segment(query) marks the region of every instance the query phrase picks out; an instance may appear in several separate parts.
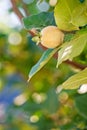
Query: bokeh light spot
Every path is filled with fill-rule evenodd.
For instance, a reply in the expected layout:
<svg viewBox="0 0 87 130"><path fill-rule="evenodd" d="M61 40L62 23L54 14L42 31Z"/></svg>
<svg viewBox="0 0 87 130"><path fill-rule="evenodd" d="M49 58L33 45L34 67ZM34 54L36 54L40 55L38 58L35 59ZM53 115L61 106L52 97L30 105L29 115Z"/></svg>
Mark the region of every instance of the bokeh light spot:
<svg viewBox="0 0 87 130"><path fill-rule="evenodd" d="M22 35L21 37L20 33L16 32L12 32L9 36L8 39L9 43L13 45L19 45L22 41Z"/></svg>
<svg viewBox="0 0 87 130"><path fill-rule="evenodd" d="M33 123L35 123L39 121L39 117L37 115L33 115L30 117L30 121Z"/></svg>

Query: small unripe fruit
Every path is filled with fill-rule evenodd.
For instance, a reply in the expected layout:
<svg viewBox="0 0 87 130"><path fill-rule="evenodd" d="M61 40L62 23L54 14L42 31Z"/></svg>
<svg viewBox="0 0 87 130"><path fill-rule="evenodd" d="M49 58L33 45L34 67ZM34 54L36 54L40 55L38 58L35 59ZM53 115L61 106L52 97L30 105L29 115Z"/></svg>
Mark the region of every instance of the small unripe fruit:
<svg viewBox="0 0 87 130"><path fill-rule="evenodd" d="M57 0L49 0L50 7L51 6L55 6L57 4Z"/></svg>
<svg viewBox="0 0 87 130"><path fill-rule="evenodd" d="M60 30L59 31L58 27L54 26L48 26L44 28L43 28L41 32L41 43L44 47L51 48L55 48L60 45L63 41L64 37L64 33Z"/></svg>

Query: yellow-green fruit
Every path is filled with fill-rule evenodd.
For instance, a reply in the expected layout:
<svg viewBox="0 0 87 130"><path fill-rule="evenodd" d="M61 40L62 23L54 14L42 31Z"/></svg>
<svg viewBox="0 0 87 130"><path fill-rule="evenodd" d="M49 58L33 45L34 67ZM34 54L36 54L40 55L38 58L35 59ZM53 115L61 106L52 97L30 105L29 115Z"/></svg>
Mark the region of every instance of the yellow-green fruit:
<svg viewBox="0 0 87 130"><path fill-rule="evenodd" d="M44 47L51 48L55 48L60 45L63 41L64 37L64 33L60 30L59 31L58 27L54 26L48 26L44 28L43 28L41 32L41 43Z"/></svg>

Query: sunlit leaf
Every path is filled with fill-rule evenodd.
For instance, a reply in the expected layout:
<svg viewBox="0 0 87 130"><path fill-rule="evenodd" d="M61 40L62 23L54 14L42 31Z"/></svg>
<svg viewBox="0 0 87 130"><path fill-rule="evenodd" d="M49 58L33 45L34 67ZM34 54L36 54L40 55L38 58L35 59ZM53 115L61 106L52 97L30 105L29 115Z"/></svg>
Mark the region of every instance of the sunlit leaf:
<svg viewBox="0 0 87 130"><path fill-rule="evenodd" d="M85 1L84 3L80 3L80 1L78 0L69 0L71 1L67 0L63 0L65 1L59 0L57 4L54 11L55 19L56 23L60 29L68 31L77 30L79 29L79 26L83 26L87 24L87 0L85 0Z"/></svg>
<svg viewBox="0 0 87 130"><path fill-rule="evenodd" d="M85 70L81 71L68 79L68 80L63 83L63 88L66 89L75 89L79 87L84 84L87 84L87 67Z"/></svg>
<svg viewBox="0 0 87 130"><path fill-rule="evenodd" d="M59 48L54 48L56 49L49 49L45 51L40 59L35 66L34 65L30 71L29 76L29 81L32 77L33 76L46 64L56 52L58 49Z"/></svg>
<svg viewBox="0 0 87 130"><path fill-rule="evenodd" d="M58 68L58 65L62 63L64 61L68 59L72 59L77 56L80 55L80 54L83 50L87 42L87 28L86 30L82 30L77 33L71 41L64 43L62 47L59 52L58 58L58 62L57 66Z"/></svg>
<svg viewBox="0 0 87 130"><path fill-rule="evenodd" d="M87 4L86 6L87 1L86 0L83 4L79 4L74 10L72 14L72 23L77 26L83 26L87 24Z"/></svg>
<svg viewBox="0 0 87 130"><path fill-rule="evenodd" d="M60 29L68 31L77 30L79 29L78 26L74 25L72 22L72 13L74 9L79 5L77 4L80 4L79 0L59 0L56 6L55 7L54 13L55 19L57 25ZM78 15L77 12L76 14Z"/></svg>

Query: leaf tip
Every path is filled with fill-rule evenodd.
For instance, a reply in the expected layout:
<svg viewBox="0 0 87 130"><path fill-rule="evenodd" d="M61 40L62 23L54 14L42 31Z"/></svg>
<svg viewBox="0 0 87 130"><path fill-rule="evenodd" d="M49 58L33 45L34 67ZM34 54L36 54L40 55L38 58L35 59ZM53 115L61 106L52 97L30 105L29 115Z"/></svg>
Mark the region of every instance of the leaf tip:
<svg viewBox="0 0 87 130"><path fill-rule="evenodd" d="M57 61L56 67L57 69L59 65Z"/></svg>
<svg viewBox="0 0 87 130"><path fill-rule="evenodd" d="M28 84L31 78L30 76L27 81Z"/></svg>

